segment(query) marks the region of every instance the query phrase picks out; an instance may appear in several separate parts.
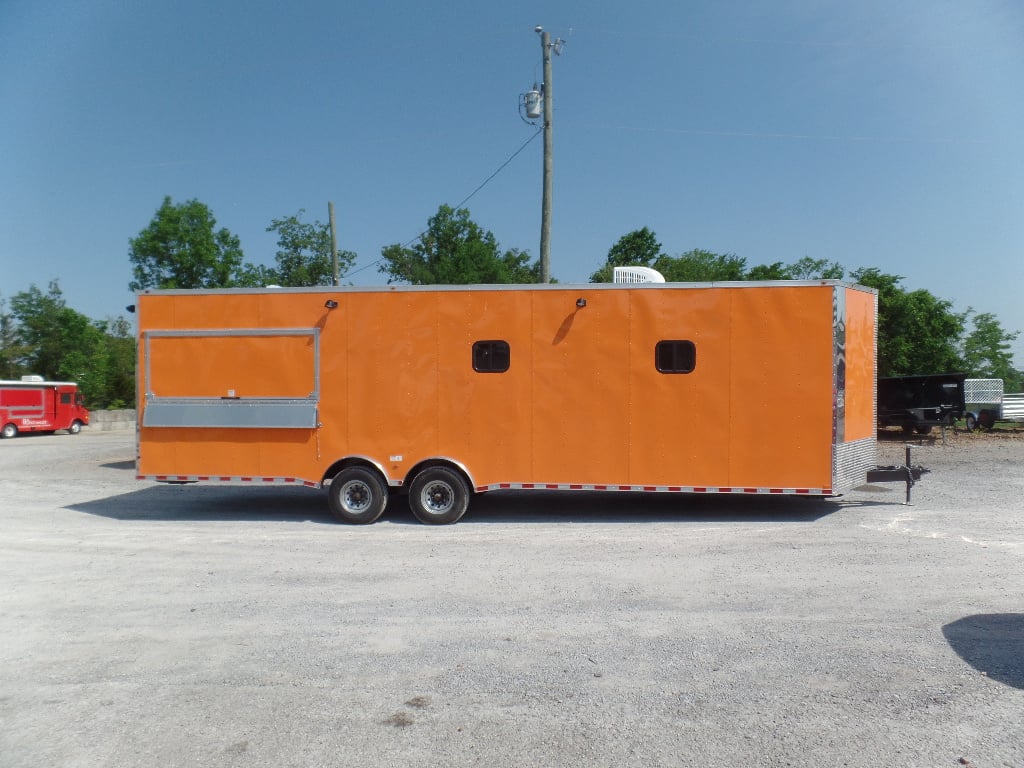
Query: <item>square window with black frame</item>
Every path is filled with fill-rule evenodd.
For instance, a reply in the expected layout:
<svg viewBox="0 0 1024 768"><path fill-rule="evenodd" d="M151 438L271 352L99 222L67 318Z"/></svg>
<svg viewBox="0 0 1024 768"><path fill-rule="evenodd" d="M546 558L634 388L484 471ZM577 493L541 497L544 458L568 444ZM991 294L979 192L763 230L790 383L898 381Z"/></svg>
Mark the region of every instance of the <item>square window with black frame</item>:
<svg viewBox="0 0 1024 768"><path fill-rule="evenodd" d="M694 342L687 340L662 340L657 343L655 351L655 361L656 369L662 373L689 373L694 370L696 362L696 351Z"/></svg>
<svg viewBox="0 0 1024 768"><path fill-rule="evenodd" d="M482 373L504 373L510 368L510 346L508 342L501 340L483 340L474 343L472 349L472 362L474 371Z"/></svg>

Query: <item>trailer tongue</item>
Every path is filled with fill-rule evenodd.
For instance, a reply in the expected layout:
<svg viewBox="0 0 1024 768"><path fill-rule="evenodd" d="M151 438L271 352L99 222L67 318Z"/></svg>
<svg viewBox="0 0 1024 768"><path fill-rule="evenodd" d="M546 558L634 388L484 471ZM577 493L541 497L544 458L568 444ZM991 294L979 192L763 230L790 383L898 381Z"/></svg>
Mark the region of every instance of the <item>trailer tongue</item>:
<svg viewBox="0 0 1024 768"><path fill-rule="evenodd" d="M867 479L868 483L889 482L905 482L906 488L905 503L909 505L911 501L911 489L929 470L923 466L911 464L911 445L906 445L905 464L901 465L879 466L867 472Z"/></svg>

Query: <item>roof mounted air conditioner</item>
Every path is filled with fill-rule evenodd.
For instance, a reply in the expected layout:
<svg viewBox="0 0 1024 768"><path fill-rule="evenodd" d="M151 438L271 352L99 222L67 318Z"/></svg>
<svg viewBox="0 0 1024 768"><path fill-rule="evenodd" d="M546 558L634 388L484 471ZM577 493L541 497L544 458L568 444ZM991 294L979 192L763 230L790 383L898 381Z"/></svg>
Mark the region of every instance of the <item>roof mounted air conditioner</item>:
<svg viewBox="0 0 1024 768"><path fill-rule="evenodd" d="M613 272L613 283L666 283L665 279L661 273L652 268L641 266L628 266L624 267L614 267Z"/></svg>

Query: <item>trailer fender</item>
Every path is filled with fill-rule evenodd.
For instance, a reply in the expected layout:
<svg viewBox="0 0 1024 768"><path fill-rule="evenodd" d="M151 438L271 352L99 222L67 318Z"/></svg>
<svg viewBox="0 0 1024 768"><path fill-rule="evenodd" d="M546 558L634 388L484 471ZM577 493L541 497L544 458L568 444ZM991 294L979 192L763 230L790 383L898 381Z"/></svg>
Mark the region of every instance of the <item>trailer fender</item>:
<svg viewBox="0 0 1024 768"><path fill-rule="evenodd" d="M450 457L440 456L423 460L414 465L406 474L400 483L404 488L408 488L415 477L426 468L433 467L446 467L458 473L467 484L471 495L475 493L475 485L473 476L464 463Z"/></svg>
<svg viewBox="0 0 1024 768"><path fill-rule="evenodd" d="M374 471L379 474L381 480L386 487L396 485L401 482L391 479L383 465L370 457L361 455L353 455L337 460L325 470L320 485L326 485L343 470L352 467L365 467Z"/></svg>

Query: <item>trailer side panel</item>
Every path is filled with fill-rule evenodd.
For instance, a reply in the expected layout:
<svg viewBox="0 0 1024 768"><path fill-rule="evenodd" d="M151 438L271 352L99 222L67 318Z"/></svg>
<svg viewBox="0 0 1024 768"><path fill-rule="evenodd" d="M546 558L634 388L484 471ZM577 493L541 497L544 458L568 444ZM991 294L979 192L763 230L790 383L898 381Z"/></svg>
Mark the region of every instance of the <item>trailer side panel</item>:
<svg viewBox="0 0 1024 768"><path fill-rule="evenodd" d="M360 461L377 467L391 485L405 484L424 462L448 461L462 468L476 489L548 486L739 492L839 493L873 452L874 294L826 282L790 284L522 287L518 288L350 289L146 293L139 296L140 382L139 472L142 477L321 482L342 462Z"/></svg>

